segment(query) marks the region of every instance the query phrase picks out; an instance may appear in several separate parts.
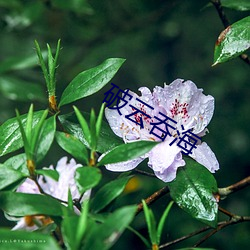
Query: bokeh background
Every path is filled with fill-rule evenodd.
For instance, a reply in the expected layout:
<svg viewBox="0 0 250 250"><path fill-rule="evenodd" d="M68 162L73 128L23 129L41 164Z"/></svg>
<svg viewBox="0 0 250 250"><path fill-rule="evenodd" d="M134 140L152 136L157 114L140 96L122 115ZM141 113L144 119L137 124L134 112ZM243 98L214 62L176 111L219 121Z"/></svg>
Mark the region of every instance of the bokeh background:
<svg viewBox="0 0 250 250"><path fill-rule="evenodd" d="M250 101L249 66L238 58L212 68L214 44L223 27L215 9L211 6L207 6L208 1L156 0L108 0L104 1L92 0L0 0L0 124L15 115L15 107L22 113L26 113L31 102L35 103L35 110L46 108L46 90L41 70L38 66L34 46L34 39L38 41L44 51L48 42L54 49L59 38L62 42L62 48L59 58L59 65L57 73L57 95L58 99L69 82L80 72L95 66L108 58L115 57L125 58L127 60L112 81L123 89L128 88L137 92L139 87L146 86L152 90L154 86L168 84L177 78L190 79L207 94L214 96L216 102L214 116L208 128L210 132L205 139L215 153L220 164L220 169L215 175L220 188L238 181L250 174L249 154L250 150L250 134L249 130L250 116ZM243 223L225 229L212 237L202 246L229 250L249 248L250 223ZM174 206L167 221L162 241L166 242L205 226L195 221L176 206ZM139 176L134 182L134 186L117 201L117 206L139 202L164 185L162 181L152 178ZM246 189L232 195L222 202L221 206L236 214L249 216L250 208L250 191ZM81 110L88 111L93 107L98 111L104 97L103 93L109 89L109 85L96 94L75 103ZM137 237L126 232L112 249L145 249ZM65 154L55 143L40 167L55 163ZM158 219L169 201L167 196L157 201L152 207ZM232 23L250 14L249 12L239 12L226 9L226 13ZM147 235L143 213L136 218L133 226L143 233ZM174 249L192 245L199 239L197 237L168 249ZM35 87L34 93L16 95L16 88L25 89ZM1 226L11 226L14 224L9 222L1 214ZM117 174L104 171L105 180L115 178ZM62 108L62 113L72 112L72 106ZM147 170L145 162L140 168ZM10 156L1 158L2 162ZM227 217L220 216L221 221Z"/></svg>

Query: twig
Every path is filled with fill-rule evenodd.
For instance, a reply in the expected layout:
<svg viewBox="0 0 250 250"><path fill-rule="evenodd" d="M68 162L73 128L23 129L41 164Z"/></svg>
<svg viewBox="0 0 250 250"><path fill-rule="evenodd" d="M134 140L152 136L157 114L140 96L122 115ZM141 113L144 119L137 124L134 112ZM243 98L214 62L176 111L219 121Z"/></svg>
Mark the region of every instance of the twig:
<svg viewBox="0 0 250 250"><path fill-rule="evenodd" d="M145 200L146 204L149 205L151 204L161 197L168 193L169 193L169 189L166 185L166 187L164 187L157 191L147 198ZM139 205L138 203L137 210L136 214L140 213L143 209L143 205L141 202Z"/></svg>
<svg viewBox="0 0 250 250"><path fill-rule="evenodd" d="M221 4L221 1L219 0L211 0L211 2L215 7L221 20L225 29L226 28L231 25L230 24L230 23L226 15L225 14L225 13ZM239 57L245 62L249 65L250 65L250 60L247 54L241 54Z"/></svg>
<svg viewBox="0 0 250 250"><path fill-rule="evenodd" d="M194 246L198 246L197 244L199 243L200 244L206 240L208 238L207 236L209 235L209 237L213 235L215 233L227 226L238 223L250 221L250 217L243 217L234 215L233 219L232 219L229 221L223 221L219 223L218 222L218 227L206 235L207 238L204 240L205 237L204 237L202 242L201 243L201 239L198 243ZM196 235L200 234L209 230L214 229L212 228L213 227L207 226L191 233L174 240L166 243L159 246L159 248L165 248L183 241Z"/></svg>
<svg viewBox="0 0 250 250"><path fill-rule="evenodd" d="M164 248L178 243L194 236L204 232L211 229L211 227L209 226L202 228L198 230L186 235L172 241L166 243L159 246L159 248Z"/></svg>
<svg viewBox="0 0 250 250"><path fill-rule="evenodd" d="M134 169L134 172L136 172L142 175L143 175L156 178L155 174L146 172L138 169Z"/></svg>
<svg viewBox="0 0 250 250"><path fill-rule="evenodd" d="M226 227L230 225L237 224L243 222L245 222L250 221L250 217L248 216L236 216L236 215L229 221L225 221L221 223L220 224L217 228L213 230L206 235L193 246L194 247L196 247L200 245L209 238L216 233Z"/></svg>
<svg viewBox="0 0 250 250"><path fill-rule="evenodd" d="M224 188L219 188L218 191L219 195L223 198L234 192L238 191L250 185L250 176L247 177L236 183Z"/></svg>
<svg viewBox="0 0 250 250"><path fill-rule="evenodd" d="M218 207L219 212L220 211L231 218L234 218L232 217L236 216L227 210L221 207Z"/></svg>

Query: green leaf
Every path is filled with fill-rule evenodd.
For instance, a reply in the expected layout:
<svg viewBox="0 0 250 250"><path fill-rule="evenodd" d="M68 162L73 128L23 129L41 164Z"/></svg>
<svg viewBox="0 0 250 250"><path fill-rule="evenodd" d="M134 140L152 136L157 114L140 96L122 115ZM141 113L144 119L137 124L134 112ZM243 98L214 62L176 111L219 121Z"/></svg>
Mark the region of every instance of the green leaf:
<svg viewBox="0 0 250 250"><path fill-rule="evenodd" d="M96 149L96 145L97 141L96 134L96 116L94 110L95 109L91 109L90 118L90 127L91 143L91 148L94 152Z"/></svg>
<svg viewBox="0 0 250 250"><path fill-rule="evenodd" d="M63 214L63 210L67 208L66 207L56 200L48 196L36 194L31 194L11 192L1 192L0 195L0 208L7 213L12 216L38 215L41 214L53 216L62 216Z"/></svg>
<svg viewBox="0 0 250 250"><path fill-rule="evenodd" d="M168 205L163 214L158 225L157 232L157 244L160 244L160 241L162 233L163 228L167 217L172 206L174 202L172 200Z"/></svg>
<svg viewBox="0 0 250 250"><path fill-rule="evenodd" d="M124 63L125 59L117 58L112 58L106 60L98 66L82 72L75 77L69 84L63 92L59 106L62 106L93 94L100 90L103 87L111 80L123 63Z"/></svg>
<svg viewBox="0 0 250 250"><path fill-rule="evenodd" d="M81 126L82 131L87 142L90 147L91 144L91 135L90 130L88 124L86 120L79 110L78 109L77 107L73 106L74 109L78 120Z"/></svg>
<svg viewBox="0 0 250 250"><path fill-rule="evenodd" d="M232 0L221 0L221 3L223 7L225 7L233 9L240 11L246 11L250 10L250 1L248 0L236 0L238 1Z"/></svg>
<svg viewBox="0 0 250 250"><path fill-rule="evenodd" d="M19 125L16 117L8 120L0 126L0 156L2 156L6 154L14 151L22 147L23 143L21 135L19 128ZM33 127L37 124L43 113L43 111L37 111L39 112L34 112L33 119ZM25 124L27 118L27 114L20 116L21 120L22 120L22 124Z"/></svg>
<svg viewBox="0 0 250 250"><path fill-rule="evenodd" d="M56 126L56 117L54 116L44 121L44 122L41 133L39 139L37 151L37 161L39 162L45 157L51 146L53 142L55 136Z"/></svg>
<svg viewBox="0 0 250 250"><path fill-rule="evenodd" d="M100 169L99 169L95 167L80 167L82 168L77 168L75 175L75 178L78 189L81 194L82 194L89 189L95 187L100 181L102 177Z"/></svg>
<svg viewBox="0 0 250 250"><path fill-rule="evenodd" d="M29 172L27 168L26 161L27 159L25 153L17 155L10 157L10 158L4 162L4 165L9 167L10 168L17 170L27 176L29 175Z"/></svg>
<svg viewBox="0 0 250 250"><path fill-rule="evenodd" d="M89 201L87 200L85 200L83 204L82 211L82 212L79 219L77 226L76 239L77 244L77 248L78 250L80 245L82 240L84 235L85 235L88 223L87 224L88 220L89 205Z"/></svg>
<svg viewBox="0 0 250 250"><path fill-rule="evenodd" d="M36 172L37 174L49 177L54 180L57 181L58 181L59 177L59 173L55 170L49 169L40 169L36 170Z"/></svg>
<svg viewBox="0 0 250 250"><path fill-rule="evenodd" d="M46 100L43 89L40 85L33 83L14 78L14 77L1 76L0 79L0 93L7 98L11 100L20 101L26 101L24 102L31 101L38 101L42 102Z"/></svg>
<svg viewBox="0 0 250 250"><path fill-rule="evenodd" d="M96 137L98 141L99 137L101 129L103 117L105 105L104 102L101 107L97 118L96 125Z"/></svg>
<svg viewBox="0 0 250 250"><path fill-rule="evenodd" d="M63 149L70 154L76 159L83 164L89 165L88 164L89 162L88 157L88 153L86 148L84 144L75 137L67 133L61 132L56 132L56 139L61 148Z"/></svg>
<svg viewBox="0 0 250 250"><path fill-rule="evenodd" d="M72 250L77 250L77 244L76 239L77 227L79 220L78 216L72 216L68 217L65 217L62 223L62 233L65 245L66 245L67 249Z"/></svg>
<svg viewBox="0 0 250 250"><path fill-rule="evenodd" d="M225 62L231 59L236 57L241 54L245 51L250 47L250 16L247 17L227 27L219 36L215 46L214 57L214 62L213 66L219 63Z"/></svg>
<svg viewBox="0 0 250 250"><path fill-rule="evenodd" d="M143 200L142 199L143 208L146 221L148 229L148 231L150 238L151 244L157 244L157 238L156 227L156 223L154 215L151 209L149 209L145 201Z"/></svg>
<svg viewBox="0 0 250 250"><path fill-rule="evenodd" d="M212 174L203 166L191 159L185 159L186 163L185 167L179 168L178 170L176 179L168 184L169 186L171 196L178 205L181 208L188 213L193 217L199 220L212 227L216 227L217 223L218 205L213 195L213 194L218 192L217 184Z"/></svg>
<svg viewBox="0 0 250 250"><path fill-rule="evenodd" d="M98 164L98 166L114 163L126 161L134 159L143 155L150 151L153 147L157 145L159 143L152 141L137 141L129 143L120 145L116 147L109 152L102 158Z"/></svg>
<svg viewBox="0 0 250 250"><path fill-rule="evenodd" d="M43 72L44 76L48 91L52 90L50 88L50 80L49 75L45 62L44 57L42 53L39 45L37 41L35 39L35 45L38 58L41 68Z"/></svg>
<svg viewBox="0 0 250 250"><path fill-rule="evenodd" d="M94 212L98 212L104 208L108 205L116 198L122 193L128 181L132 176L126 176L128 177L119 178L106 184L100 189L98 191L94 197L91 204L92 209Z"/></svg>
<svg viewBox="0 0 250 250"><path fill-rule="evenodd" d="M10 185L16 182L16 181L24 179L26 176L19 171L16 170L9 167L5 165L0 164L0 190L1 190Z"/></svg>
<svg viewBox="0 0 250 250"><path fill-rule="evenodd" d="M100 134L97 146L97 152L103 153L108 151L115 147L124 143L123 140L114 134L107 122L103 121L102 120L102 125L101 127ZM73 135L77 138L85 145L89 148L90 147L88 142L87 142L86 138L83 133L81 128L77 122L76 118L70 114L66 115L59 116L59 119L63 126L69 133ZM85 117L89 118L89 114L85 113L84 114Z"/></svg>
<svg viewBox="0 0 250 250"><path fill-rule="evenodd" d="M65 244L66 244L68 250L69 249L75 250L80 249L79 246L81 245L82 239L85 233L87 228L88 208L88 201L84 201L81 214L79 218L79 216L75 216L65 217L62 223L62 232Z"/></svg>
<svg viewBox="0 0 250 250"><path fill-rule="evenodd" d="M0 249L5 250L3 249L20 250L20 249L25 250L35 249L38 250L59 250L61 249L58 245L54 239L54 238L49 235L35 232L17 231L11 231L6 229L0 228L1 241L0 245Z"/></svg>
<svg viewBox="0 0 250 250"><path fill-rule="evenodd" d="M127 206L116 210L114 213L110 214L103 224L97 226L92 229L89 234L86 240L86 243L83 248L84 250L95 249L100 249L105 250L110 248L117 240L123 232L128 225L130 224L134 217L137 207L135 206Z"/></svg>

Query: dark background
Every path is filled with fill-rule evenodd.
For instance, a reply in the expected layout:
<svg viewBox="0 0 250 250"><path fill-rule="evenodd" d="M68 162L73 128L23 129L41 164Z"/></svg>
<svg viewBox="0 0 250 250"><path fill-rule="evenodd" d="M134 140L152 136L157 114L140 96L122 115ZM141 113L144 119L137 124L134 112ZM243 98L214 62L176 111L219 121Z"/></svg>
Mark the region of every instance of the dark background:
<svg viewBox="0 0 250 250"><path fill-rule="evenodd" d="M54 49L58 39L62 39L62 48L59 58L59 67L57 73L57 95L59 100L63 90L67 85L78 73L99 64L107 58L116 57L126 58L126 62L111 81L123 89L128 88L137 92L139 87L146 86L152 90L155 85L163 86L164 81L168 84L177 78L190 79L200 88L204 88L204 93L215 97L215 110L213 118L208 127L210 133L206 135L205 140L210 146L216 155L220 164L220 169L215 175L219 187L227 186L249 175L250 164L249 157L249 126L250 118L249 105L250 101L249 66L238 58L212 68L214 44L223 27L215 9L211 6L204 8L209 1L188 1L118 0L114 1L82 0L27 1L15 0L6 1L0 0L0 62L4 62L10 58L21 57L25 58L35 53L33 40L37 39L41 47L46 50L46 42ZM206 242L203 246L229 250L249 248L249 235L250 231L249 222L237 225L232 226L218 233ZM200 223L195 221L174 205L167 222L162 240L163 243L184 235L204 226ZM146 197L164 185L160 180L155 180L148 177L139 177L137 190L122 197L119 204L135 203ZM249 215L250 209L249 201L250 195L247 189L231 195L219 204L223 207L236 214L243 215ZM0 124L16 114L13 110L17 107L22 114L27 112L30 102L14 100L0 89ZM11 70L1 75L41 85L46 93L43 77L39 66L22 70ZM75 103L81 110L88 111L93 107L98 110L104 97L103 93L109 89L108 85L98 93ZM144 249L139 240L127 231L112 249ZM66 154L54 143L52 148L40 167L47 166L51 163L55 164L61 156ZM155 203L152 207L158 219L170 199L165 197ZM226 9L226 13L232 23L248 15L250 12L239 12ZM144 218L142 214L135 219L134 225L137 229L146 234ZM46 107L45 103L34 100L36 111ZM196 238L170 249L194 244L200 238ZM69 105L62 108L62 113L71 112L73 108ZM106 178L115 178L117 174L104 171ZM1 217L2 225L12 225L7 223L5 219ZM226 219L223 215L219 219ZM146 166L145 162L142 167Z"/></svg>

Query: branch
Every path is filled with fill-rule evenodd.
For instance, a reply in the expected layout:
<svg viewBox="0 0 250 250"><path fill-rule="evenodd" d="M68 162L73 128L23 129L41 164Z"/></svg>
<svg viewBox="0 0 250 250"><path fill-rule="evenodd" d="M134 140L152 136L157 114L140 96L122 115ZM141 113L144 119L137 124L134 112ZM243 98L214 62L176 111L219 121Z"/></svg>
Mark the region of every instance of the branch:
<svg viewBox="0 0 250 250"><path fill-rule="evenodd" d="M237 224L243 222L245 222L250 221L250 217L245 216L245 217L234 215L231 220L218 223L218 227L210 232L199 241L193 246L195 247L199 245L214 234L224 228L230 225ZM208 226L207 226L189 234L181 237L172 241L166 243L159 246L159 248L165 248L183 241L196 235L200 234L204 232L212 229L212 227Z"/></svg>
<svg viewBox="0 0 250 250"><path fill-rule="evenodd" d="M169 189L166 185L166 187L164 187L157 191L147 198L145 200L146 204L149 205L151 204L166 194L169 193ZM139 205L138 203L137 210L136 214L140 213L143 209L143 205L141 202Z"/></svg>
<svg viewBox="0 0 250 250"><path fill-rule="evenodd" d="M219 195L223 198L224 198L230 194L234 192L238 191L250 185L250 176L247 177L236 183L224 188L219 188L218 191Z"/></svg>
<svg viewBox="0 0 250 250"><path fill-rule="evenodd" d="M231 25L230 24L230 23L226 15L225 14L225 13L221 4L221 1L219 0L211 0L211 2L215 7L221 20L225 29L226 28ZM245 62L249 65L250 65L250 60L247 54L241 54L239 57Z"/></svg>
<svg viewBox="0 0 250 250"><path fill-rule="evenodd" d="M219 231L226 227L230 225L237 224L243 222L245 222L250 221L250 217L248 216L239 216L235 215L230 221L227 221L221 222L219 226L215 229L210 232L206 235L193 246L196 247L203 243L205 241L210 237Z"/></svg>

